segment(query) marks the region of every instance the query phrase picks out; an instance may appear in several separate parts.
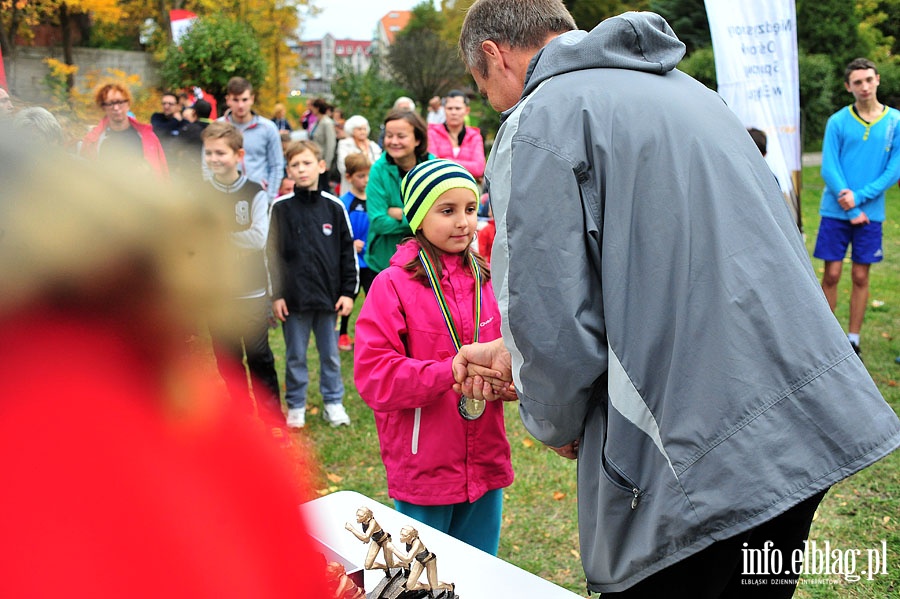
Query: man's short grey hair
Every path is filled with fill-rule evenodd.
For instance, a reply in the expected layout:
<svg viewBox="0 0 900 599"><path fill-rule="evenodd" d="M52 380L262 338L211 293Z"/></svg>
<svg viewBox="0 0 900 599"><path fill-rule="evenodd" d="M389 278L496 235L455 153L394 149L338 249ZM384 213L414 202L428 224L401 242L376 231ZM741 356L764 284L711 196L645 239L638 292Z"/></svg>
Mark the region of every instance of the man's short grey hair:
<svg viewBox="0 0 900 599"><path fill-rule="evenodd" d="M49 145L61 145L64 140L63 130L59 122L53 114L44 108L40 107L28 107L19 111L13 118L13 126L17 129L39 142Z"/></svg>
<svg viewBox="0 0 900 599"><path fill-rule="evenodd" d="M355 129L361 127L365 128L367 136L368 136L371 130L368 120L364 117L360 115L354 115L345 120L344 131L348 136L352 136Z"/></svg>
<svg viewBox="0 0 900 599"><path fill-rule="evenodd" d="M561 0L478 0L469 9L464 20L459 42L460 56L468 69L483 76L487 75L487 62L480 46L485 41L490 40L498 44L505 44L514 49L529 49L542 47L547 36L560 34L577 28L574 20Z"/></svg>
<svg viewBox="0 0 900 599"><path fill-rule="evenodd" d="M405 96L401 96L394 101L393 108L399 110L408 110L414 112L416 108L415 102L410 98Z"/></svg>

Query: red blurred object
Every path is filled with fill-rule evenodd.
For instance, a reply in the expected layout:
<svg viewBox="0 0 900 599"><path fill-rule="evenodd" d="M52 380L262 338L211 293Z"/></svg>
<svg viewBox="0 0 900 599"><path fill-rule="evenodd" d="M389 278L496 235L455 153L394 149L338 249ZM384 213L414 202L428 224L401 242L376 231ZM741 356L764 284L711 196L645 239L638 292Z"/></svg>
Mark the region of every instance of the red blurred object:
<svg viewBox="0 0 900 599"><path fill-rule="evenodd" d="M309 490L299 489L286 459L261 424L237 413L215 375L180 356L165 355L149 338L130 338L128 326L101 315L75 312L65 315L46 309L10 315L0 322L0 343L6 350L0 365L0 457L0 597L208 597L212 598L325 597L324 575L297 508Z"/></svg>

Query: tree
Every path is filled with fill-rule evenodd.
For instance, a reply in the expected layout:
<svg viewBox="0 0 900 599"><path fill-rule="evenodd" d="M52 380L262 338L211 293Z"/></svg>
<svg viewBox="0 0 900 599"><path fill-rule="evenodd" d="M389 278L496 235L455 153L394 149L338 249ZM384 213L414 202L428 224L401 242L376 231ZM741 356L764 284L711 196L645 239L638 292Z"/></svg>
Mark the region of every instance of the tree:
<svg viewBox="0 0 900 599"><path fill-rule="evenodd" d="M466 79L465 69L458 57L455 45L448 42L437 33L447 26L442 13L437 12L431 3L426 1L414 7L410 23L398 36L388 51L387 62L399 83L408 90L413 99L421 106L427 106L428 99L435 95L442 95L451 89L461 85Z"/></svg>
<svg viewBox="0 0 900 599"><path fill-rule="evenodd" d="M646 10L649 6L649 0L639 0L628 2L624 2L616 0L565 0L565 4L575 20L579 29L591 30L603 20L630 10Z"/></svg>
<svg viewBox="0 0 900 599"><path fill-rule="evenodd" d="M365 73L356 73L348 64L340 63L336 66L336 77L332 84L332 88L335 104L343 109L345 117L358 114L363 116L368 120L372 130L376 131L396 98L408 92L382 76L380 66L376 60L372 62Z"/></svg>
<svg viewBox="0 0 900 599"><path fill-rule="evenodd" d="M836 105L835 89L839 88L841 80L835 76L833 63L829 56L822 54L810 54L801 50L799 54L801 129L802 147L818 147L823 139L826 122L830 115L835 111ZM841 87L841 93L845 93Z"/></svg>
<svg viewBox="0 0 900 599"><path fill-rule="evenodd" d="M0 47L5 55L15 56L15 39L19 35L27 39L33 37L33 28L40 23L47 23L58 25L62 33L64 62L69 67L74 66L72 32L72 27L78 18L82 23L87 22L87 15L100 22L115 22L122 17L123 13L116 0L45 0L41 2L25 2L21 0L0 0L0 6L3 15L0 19ZM66 85L69 91L74 85L74 79L71 73L66 80Z"/></svg>
<svg viewBox="0 0 900 599"><path fill-rule="evenodd" d="M844 66L859 54L859 20L853 3L842 0L796 0L798 30L797 31L799 49L809 54L822 54L830 56L835 67L835 72L842 77Z"/></svg>
<svg viewBox="0 0 900 599"><path fill-rule="evenodd" d="M264 81L267 65L261 54L259 43L251 28L243 23L221 15L210 15L198 19L182 39L180 45L170 45L166 50L160 69L160 74L166 86L175 89L198 85L220 100L224 98L227 81L234 76L241 76L253 82Z"/></svg>

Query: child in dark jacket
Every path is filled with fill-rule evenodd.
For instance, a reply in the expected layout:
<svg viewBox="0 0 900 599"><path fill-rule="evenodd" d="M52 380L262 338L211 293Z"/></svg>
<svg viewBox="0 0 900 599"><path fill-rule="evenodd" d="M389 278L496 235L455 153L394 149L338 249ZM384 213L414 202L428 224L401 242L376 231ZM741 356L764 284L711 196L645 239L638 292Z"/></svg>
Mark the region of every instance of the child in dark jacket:
<svg viewBox="0 0 900 599"><path fill-rule="evenodd" d="M320 360L320 388L324 405L324 417L333 427L351 423L342 404L344 389L341 377L339 353L335 331L336 316L350 314L358 287L358 268L354 250L352 230L347 212L339 198L318 189L319 177L326 169L318 144L302 140L288 147L286 155L288 177L295 182L294 193L279 197L272 207L267 251L273 291L273 313L282 323L286 347L286 402L288 406L287 425L292 428L303 428L309 377L306 356L310 333L314 333Z"/></svg>

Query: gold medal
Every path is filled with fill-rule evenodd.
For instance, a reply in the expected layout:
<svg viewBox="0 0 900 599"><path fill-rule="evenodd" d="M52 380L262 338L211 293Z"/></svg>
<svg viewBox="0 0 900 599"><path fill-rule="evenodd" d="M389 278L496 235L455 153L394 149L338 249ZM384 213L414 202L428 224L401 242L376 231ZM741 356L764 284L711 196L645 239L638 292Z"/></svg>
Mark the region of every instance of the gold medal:
<svg viewBox="0 0 900 599"><path fill-rule="evenodd" d="M457 352L462 346L462 340L451 315L449 307L437 277L430 257L424 249L420 249L419 256L449 332ZM474 316L474 327L473 342L478 342L479 336L479 324L481 319L482 299L482 279L480 267L474 257L470 255L470 263L475 281ZM484 413L487 401L461 396L458 402L458 413L466 420L476 420Z"/></svg>
<svg viewBox="0 0 900 599"><path fill-rule="evenodd" d="M486 401L467 397L463 395L460 398L458 404L458 411L463 418L467 420L475 420L482 416L486 407Z"/></svg>

